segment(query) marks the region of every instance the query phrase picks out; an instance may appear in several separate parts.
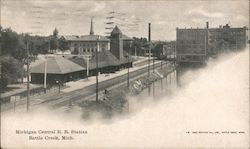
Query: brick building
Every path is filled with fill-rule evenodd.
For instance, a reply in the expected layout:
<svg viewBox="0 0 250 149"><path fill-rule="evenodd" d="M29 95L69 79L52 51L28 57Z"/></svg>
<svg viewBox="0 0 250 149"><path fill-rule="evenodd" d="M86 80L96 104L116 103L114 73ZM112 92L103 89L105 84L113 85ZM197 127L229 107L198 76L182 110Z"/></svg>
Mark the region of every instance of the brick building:
<svg viewBox="0 0 250 149"><path fill-rule="evenodd" d="M246 27L238 28L231 28L227 23L225 26L221 26L218 28L209 28L209 25L207 21L206 28L195 28L181 29L177 28L176 31L176 44L177 60L180 62L195 62L201 63L205 62L206 58L211 56L215 56L220 53L225 51L236 50L244 49L246 46L247 39L246 32L247 28Z"/></svg>
<svg viewBox="0 0 250 149"><path fill-rule="evenodd" d="M66 40L70 49L71 53L75 54L86 55L93 55L97 49L97 40L98 36L100 37L99 41L100 51L104 51L109 50L109 40L108 38L104 36L96 35L94 34L93 23L93 19L91 18L90 34L89 35L77 36L62 36L61 38L64 40Z"/></svg>
<svg viewBox="0 0 250 149"><path fill-rule="evenodd" d="M70 50L72 54L87 55L92 55L94 54L96 49L97 49L97 40L98 36L100 37L99 41L100 51L105 51L110 50L110 37L107 37L99 35L95 35L94 32L93 23L93 19L91 19L90 32L90 34L88 35L76 36L78 35L67 36L63 36L59 39L66 41ZM132 40L131 38L124 34L122 34L121 38L123 41L123 46L125 51L127 51L130 49L130 45Z"/></svg>

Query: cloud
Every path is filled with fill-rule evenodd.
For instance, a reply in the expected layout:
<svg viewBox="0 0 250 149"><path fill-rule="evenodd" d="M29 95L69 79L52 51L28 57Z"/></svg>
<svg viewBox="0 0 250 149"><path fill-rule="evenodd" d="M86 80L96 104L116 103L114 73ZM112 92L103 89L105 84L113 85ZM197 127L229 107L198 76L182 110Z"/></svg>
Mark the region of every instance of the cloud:
<svg viewBox="0 0 250 149"><path fill-rule="evenodd" d="M243 9L246 5L244 1L234 2L226 2L214 1L213 3L206 1L199 2L195 1L190 1L186 2L182 1L121 1L118 2L114 1L93 1L71 0L52 1L46 0L25 0L21 1L16 0L2 1L2 27L10 27L14 30L20 33L23 32L37 32L37 30L31 28L35 20L37 22L42 22L42 28L39 32L43 35L49 35L56 26L59 30L60 34L69 35L75 34L79 35L88 34L89 30L90 17L95 16L94 23L95 33L102 35L105 31L105 23L108 12L113 11L127 15L119 15L122 31L129 36L143 37L147 37L147 26L148 22L151 22L154 29L152 33L153 39L160 40L175 40L175 28L178 27L192 26L203 27L206 20L217 26L226 23L230 20L234 26L243 26L248 25L247 16L248 18L248 8ZM37 11L42 11L38 18L32 11ZM241 9L235 9L237 8L243 8ZM25 14L25 16L19 14Z"/></svg>
<svg viewBox="0 0 250 149"><path fill-rule="evenodd" d="M200 7L192 8L190 11L189 9L187 13L188 15L192 15L196 16L197 15L202 17L213 18L221 18L225 16L223 13L219 12L209 12L205 10L203 6L198 6Z"/></svg>
<svg viewBox="0 0 250 149"><path fill-rule="evenodd" d="M248 21L247 17L246 17L242 15L237 15L236 18L236 20L244 22L244 21Z"/></svg>
<svg viewBox="0 0 250 149"><path fill-rule="evenodd" d="M102 11L105 7L106 6L105 2L96 2L95 1L94 6L92 10L94 12Z"/></svg>

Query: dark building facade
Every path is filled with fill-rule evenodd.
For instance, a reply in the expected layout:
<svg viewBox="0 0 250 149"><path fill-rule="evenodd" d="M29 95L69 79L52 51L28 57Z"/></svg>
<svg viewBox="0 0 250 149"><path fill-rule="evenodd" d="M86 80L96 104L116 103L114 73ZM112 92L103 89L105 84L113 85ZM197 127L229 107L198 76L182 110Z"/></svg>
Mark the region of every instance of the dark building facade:
<svg viewBox="0 0 250 149"><path fill-rule="evenodd" d="M116 26L115 27L111 33L110 40L110 52L120 60L124 57L123 54L123 46L122 33L120 29Z"/></svg>
<svg viewBox="0 0 250 149"><path fill-rule="evenodd" d="M244 49L246 46L247 39L246 32L247 28L246 27L238 28L231 28L227 23L225 26L221 26L218 28L209 28L209 25L207 21L206 28L197 28L181 29L177 28L176 33L176 47L177 61L179 62L183 62L204 63L207 58L211 56L215 56L220 53L223 52L227 51Z"/></svg>
<svg viewBox="0 0 250 149"><path fill-rule="evenodd" d="M129 40L125 40L125 36L122 33L120 29L116 26L114 26L116 27L112 30L110 38L110 52L119 60L120 68L121 69L129 67L132 67L132 61L133 61L131 56L129 52L124 51L124 43L131 42L130 38L126 38Z"/></svg>

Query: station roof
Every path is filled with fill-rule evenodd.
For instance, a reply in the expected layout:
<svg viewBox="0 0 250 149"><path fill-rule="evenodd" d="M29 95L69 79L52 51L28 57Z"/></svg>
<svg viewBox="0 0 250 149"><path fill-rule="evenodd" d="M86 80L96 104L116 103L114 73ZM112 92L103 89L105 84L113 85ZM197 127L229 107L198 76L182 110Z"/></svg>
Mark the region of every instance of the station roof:
<svg viewBox="0 0 250 149"><path fill-rule="evenodd" d="M101 68L111 66L118 66L122 64L128 63L128 61L126 57L125 57L120 60L119 60L109 51L100 51L102 52L98 52L98 68ZM74 56L69 58L69 60L73 62L86 68L87 66L87 59L81 56ZM90 58L89 65L89 69L95 69L96 67L96 63L95 54L94 56ZM132 62L132 57L130 56L129 62ZM124 52L124 56L125 55L128 53Z"/></svg>
<svg viewBox="0 0 250 149"><path fill-rule="evenodd" d="M64 58L60 56L54 56L52 57L48 57L47 60L47 74L65 74L73 72L81 71L86 69L79 65L72 62L71 61ZM45 61L32 68L31 69L31 73L44 73L45 71Z"/></svg>
<svg viewBox="0 0 250 149"><path fill-rule="evenodd" d="M110 66L118 66L119 64L119 60L111 53L109 52L111 51L100 51L102 52L98 52L98 68L100 68ZM87 66L87 59L81 56L74 56L68 59L73 62L86 68ZM89 69L95 69L96 67L96 62L95 55L92 55L94 56L90 58L89 63Z"/></svg>

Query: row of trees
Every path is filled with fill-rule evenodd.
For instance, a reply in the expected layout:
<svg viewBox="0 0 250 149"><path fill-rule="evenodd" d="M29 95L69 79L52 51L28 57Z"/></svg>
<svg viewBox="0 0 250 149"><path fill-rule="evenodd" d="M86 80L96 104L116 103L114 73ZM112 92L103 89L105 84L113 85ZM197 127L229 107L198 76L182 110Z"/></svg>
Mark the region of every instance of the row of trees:
<svg viewBox="0 0 250 149"><path fill-rule="evenodd" d="M27 34L19 34L9 28L4 28L0 27L0 42L1 46L0 53L1 74L0 85L0 91L2 91L6 90L7 85L10 84L19 82L23 82L23 78L26 76L26 72L24 68L25 65L27 65L28 57L30 61L35 60L38 54L44 54L49 53L58 49L64 50L68 49L66 41L63 40L58 38L58 30L56 29L54 30L52 35L47 37L35 36L31 36ZM29 50L29 58L28 55L28 51L26 50Z"/></svg>
<svg viewBox="0 0 250 149"><path fill-rule="evenodd" d="M123 47L124 45L124 50L132 55L135 55L135 51L138 56L143 56L145 53L145 47L147 44L147 38L141 38L133 37L133 43L132 41L131 46L129 42L122 43L124 44ZM131 51L130 49L131 47Z"/></svg>

